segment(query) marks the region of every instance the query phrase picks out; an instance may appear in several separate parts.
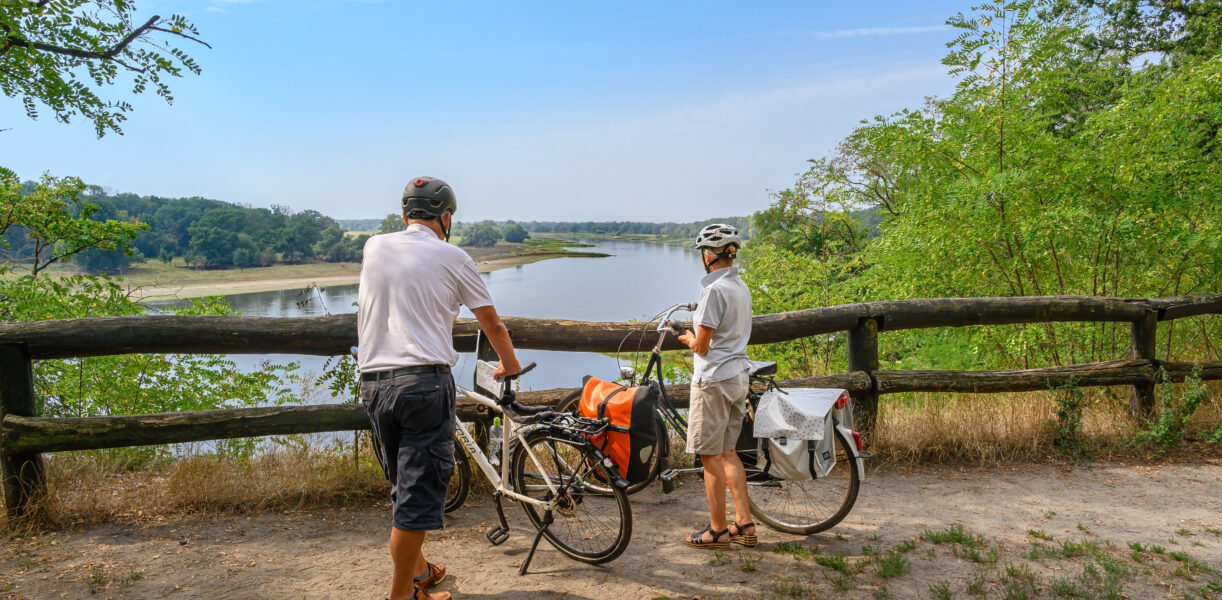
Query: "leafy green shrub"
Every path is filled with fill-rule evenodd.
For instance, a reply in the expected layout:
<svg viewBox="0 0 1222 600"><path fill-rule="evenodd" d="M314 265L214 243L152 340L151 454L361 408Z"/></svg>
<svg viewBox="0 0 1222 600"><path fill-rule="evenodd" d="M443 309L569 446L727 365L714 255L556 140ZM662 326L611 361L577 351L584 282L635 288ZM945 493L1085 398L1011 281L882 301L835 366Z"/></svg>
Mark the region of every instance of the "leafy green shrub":
<svg viewBox="0 0 1222 600"><path fill-rule="evenodd" d="M1155 453L1161 455L1180 441L1188 424L1197 408L1205 399L1208 391L1201 379L1201 368L1199 364L1184 382L1182 393L1177 396L1169 378L1165 378L1159 399L1158 417L1150 423L1147 430L1139 432L1136 439L1140 442L1154 444L1156 448Z"/></svg>

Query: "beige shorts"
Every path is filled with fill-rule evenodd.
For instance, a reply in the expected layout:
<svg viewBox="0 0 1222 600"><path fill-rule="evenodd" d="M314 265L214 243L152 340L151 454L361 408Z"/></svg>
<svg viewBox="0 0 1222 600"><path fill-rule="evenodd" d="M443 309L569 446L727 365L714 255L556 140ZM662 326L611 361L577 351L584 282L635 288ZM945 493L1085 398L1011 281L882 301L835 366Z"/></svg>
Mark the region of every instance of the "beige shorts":
<svg viewBox="0 0 1222 600"><path fill-rule="evenodd" d="M744 371L738 375L718 382L692 384L688 422L687 451L692 454L703 455L718 455L735 448L741 431L746 413L746 399L749 383L748 373Z"/></svg>

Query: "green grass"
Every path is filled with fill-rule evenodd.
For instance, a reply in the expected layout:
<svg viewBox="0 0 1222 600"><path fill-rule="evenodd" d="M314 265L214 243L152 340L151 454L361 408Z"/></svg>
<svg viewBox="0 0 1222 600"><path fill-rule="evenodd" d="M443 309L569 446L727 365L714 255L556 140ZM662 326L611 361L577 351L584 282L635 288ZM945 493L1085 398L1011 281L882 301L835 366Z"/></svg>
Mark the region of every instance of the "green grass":
<svg viewBox="0 0 1222 600"><path fill-rule="evenodd" d="M800 581L796 576L787 576L781 578L774 582L773 589L778 595L787 597L800 598L811 597L811 591L805 586Z"/></svg>
<svg viewBox="0 0 1222 600"><path fill-rule="evenodd" d="M1068 576L1054 579L1050 582L1049 587L1058 597L1065 598L1087 600L1103 599L1110 600L1119 600L1124 597L1122 584L1119 577L1111 573L1101 572L1095 568L1093 564L1087 563L1080 574L1075 577Z"/></svg>
<svg viewBox="0 0 1222 600"><path fill-rule="evenodd" d="M821 554L816 554L812 557L815 562L822 566L845 574L849 569L849 564L842 554L836 553L827 555Z"/></svg>
<svg viewBox="0 0 1222 600"><path fill-rule="evenodd" d="M757 566L754 561L759 556L753 557L746 554L747 553L740 552L738 558L739 567L742 572L753 572L757 570Z"/></svg>
<svg viewBox="0 0 1222 600"><path fill-rule="evenodd" d="M709 564L713 566L722 566L730 564L733 560L729 557L725 555L723 551L715 549L713 558L709 559Z"/></svg>
<svg viewBox="0 0 1222 600"><path fill-rule="evenodd" d="M987 592L985 588L987 582L983 574L977 574L967 581L965 591L970 595L985 599Z"/></svg>
<svg viewBox="0 0 1222 600"><path fill-rule="evenodd" d="M942 531L934 531L926 529L921 534L921 538L932 543L937 544L953 543L972 548L977 548L982 547L988 543L982 534L972 534L965 531L962 525L955 524Z"/></svg>
<svg viewBox="0 0 1222 600"><path fill-rule="evenodd" d="M839 574L834 577L829 579L834 589L840 592L846 592L852 589L852 578L844 574Z"/></svg>
<svg viewBox="0 0 1222 600"><path fill-rule="evenodd" d="M1052 535L1047 533L1040 530L1032 529L1027 530L1028 535L1037 539L1046 541L1050 541L1053 539Z"/></svg>
<svg viewBox="0 0 1222 600"><path fill-rule="evenodd" d="M776 544L772 547L772 552L782 554L789 554L798 560L805 560L811 557L814 553L811 548L800 543L784 541Z"/></svg>
<svg viewBox="0 0 1222 600"><path fill-rule="evenodd" d="M933 598L939 600L949 600L954 597L950 589L949 582L942 580L929 586L929 590Z"/></svg>
<svg viewBox="0 0 1222 600"><path fill-rule="evenodd" d="M898 577L908 572L910 566L906 557L900 553L893 550L877 558L875 564L875 574L884 579L889 579Z"/></svg>

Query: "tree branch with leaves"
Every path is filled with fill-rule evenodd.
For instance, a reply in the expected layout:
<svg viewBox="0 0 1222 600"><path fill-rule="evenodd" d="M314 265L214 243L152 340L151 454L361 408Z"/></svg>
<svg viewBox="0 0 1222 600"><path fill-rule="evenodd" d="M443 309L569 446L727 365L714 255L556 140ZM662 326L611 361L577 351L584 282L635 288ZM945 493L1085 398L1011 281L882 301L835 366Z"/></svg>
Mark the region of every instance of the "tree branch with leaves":
<svg viewBox="0 0 1222 600"><path fill-rule="evenodd" d="M0 12L0 88L7 96L21 99L28 117L37 119L40 104L50 109L58 121L66 123L78 115L91 120L99 138L110 132L122 134L121 124L133 107L127 101L103 99L94 89L117 85L123 74L130 75L131 93L140 94L150 87L169 104L174 100L167 79L201 71L198 63L170 41L184 40L211 48L199 36L197 29L181 15L166 18L156 15L142 21L136 19L134 2L127 0L61 0L57 1L7 0Z"/></svg>

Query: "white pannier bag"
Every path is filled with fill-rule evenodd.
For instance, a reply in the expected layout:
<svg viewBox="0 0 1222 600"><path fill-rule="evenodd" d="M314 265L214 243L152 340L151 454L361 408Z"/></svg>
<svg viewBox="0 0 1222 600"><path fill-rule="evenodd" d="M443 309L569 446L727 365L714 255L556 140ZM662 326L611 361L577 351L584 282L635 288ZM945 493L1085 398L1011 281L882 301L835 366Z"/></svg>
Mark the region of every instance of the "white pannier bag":
<svg viewBox="0 0 1222 600"><path fill-rule="evenodd" d="M810 480L826 476L835 466L836 456L833 410L838 399L846 392L842 389L791 388L787 390L770 389L762 397L756 410L753 434L759 441L759 468L775 478L785 480Z"/></svg>

